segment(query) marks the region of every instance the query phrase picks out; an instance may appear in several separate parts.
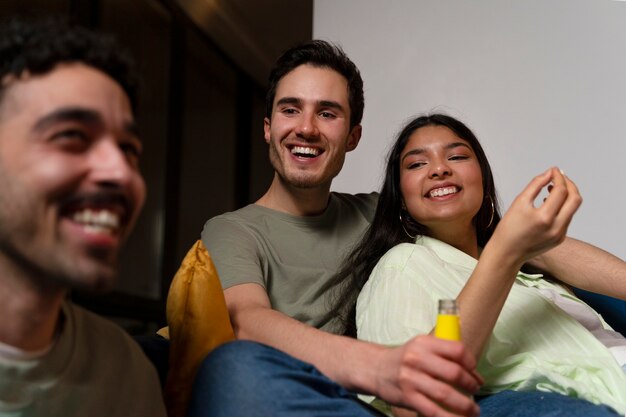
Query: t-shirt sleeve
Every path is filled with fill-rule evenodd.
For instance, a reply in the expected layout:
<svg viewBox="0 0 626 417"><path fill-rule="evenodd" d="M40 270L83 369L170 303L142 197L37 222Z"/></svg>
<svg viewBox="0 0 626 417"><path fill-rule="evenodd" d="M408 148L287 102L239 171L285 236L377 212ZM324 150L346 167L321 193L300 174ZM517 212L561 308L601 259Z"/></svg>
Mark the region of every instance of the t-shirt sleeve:
<svg viewBox="0 0 626 417"><path fill-rule="evenodd" d="M372 272L368 281L358 298L356 315L358 338L390 346L400 345L417 335L430 333L435 323L439 296L431 291L430 278L433 274L428 271L434 267L433 262L428 262L428 251L415 245L406 246L402 245L393 249L382 258Z"/></svg>
<svg viewBox="0 0 626 417"><path fill-rule="evenodd" d="M217 270L222 286L225 289L239 284L250 283L257 283L265 288L266 284L264 279L263 266L259 252L258 244L252 234L234 220L217 216L205 224L201 236L202 240L210 255Z"/></svg>

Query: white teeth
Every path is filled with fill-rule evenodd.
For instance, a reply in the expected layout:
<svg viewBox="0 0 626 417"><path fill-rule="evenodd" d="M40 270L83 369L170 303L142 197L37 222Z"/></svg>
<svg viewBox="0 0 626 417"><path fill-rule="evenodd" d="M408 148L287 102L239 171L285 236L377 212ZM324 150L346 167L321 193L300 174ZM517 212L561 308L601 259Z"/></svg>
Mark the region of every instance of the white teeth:
<svg viewBox="0 0 626 417"><path fill-rule="evenodd" d="M315 148L304 147L300 146L294 146L291 150L292 155L293 154L304 154L309 155L316 156L319 154L319 150Z"/></svg>
<svg viewBox="0 0 626 417"><path fill-rule="evenodd" d="M439 197L451 194L453 194L458 192L458 188L455 186L450 186L452 187L447 187L435 189L429 192L430 197Z"/></svg>
<svg viewBox="0 0 626 417"><path fill-rule="evenodd" d="M118 214L107 210L100 210L96 211L89 209L85 209L75 213L72 217L73 221L84 225L86 231L93 233L105 233L110 234L119 227L120 220Z"/></svg>

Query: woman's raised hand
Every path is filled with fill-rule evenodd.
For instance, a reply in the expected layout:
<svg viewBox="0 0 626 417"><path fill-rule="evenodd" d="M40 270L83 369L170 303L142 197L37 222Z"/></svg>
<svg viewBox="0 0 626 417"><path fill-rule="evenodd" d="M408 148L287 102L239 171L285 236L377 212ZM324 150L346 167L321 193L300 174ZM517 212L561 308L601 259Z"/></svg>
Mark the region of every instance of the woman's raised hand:
<svg viewBox="0 0 626 417"><path fill-rule="evenodd" d="M493 235L481 253L478 264L467 283L457 298L462 312L461 328L464 343L476 357L480 357L508 295L518 271L527 260L557 245L564 240L571 220L582 201L576 186L558 168L552 168L533 179L517 197L499 223ZM544 187L550 192L544 201L536 206L535 201Z"/></svg>
<svg viewBox="0 0 626 417"><path fill-rule="evenodd" d="M557 245L563 241L566 235L567 229L575 213L582 202L580 194L575 184L568 178L558 168L554 167L535 177L516 198L496 229L493 236L500 245L504 245L509 255L516 256L521 263ZM535 206L535 200L544 187L548 187L549 194L540 205Z"/></svg>

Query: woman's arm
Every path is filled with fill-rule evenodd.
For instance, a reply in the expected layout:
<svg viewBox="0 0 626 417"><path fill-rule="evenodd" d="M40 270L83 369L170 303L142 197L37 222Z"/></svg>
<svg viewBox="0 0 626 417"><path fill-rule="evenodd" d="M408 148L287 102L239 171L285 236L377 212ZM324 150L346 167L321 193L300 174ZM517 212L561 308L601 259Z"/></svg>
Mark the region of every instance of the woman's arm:
<svg viewBox="0 0 626 417"><path fill-rule="evenodd" d="M568 225L582 201L576 186L557 169L553 168L534 178L525 189L515 200L499 224L490 240L483 250L477 266L457 299L460 307L461 327L464 343L478 359L481 355L484 345L490 336L519 269L527 260L559 244L564 240ZM535 208L534 201L541 190L546 186L552 182L552 188L549 195L541 206Z"/></svg>
<svg viewBox="0 0 626 417"><path fill-rule="evenodd" d="M563 243L548 251L535 257L528 262L532 265L546 271L561 281L578 288L626 300L626 262L619 258L605 251L587 243L571 238L566 238Z"/></svg>

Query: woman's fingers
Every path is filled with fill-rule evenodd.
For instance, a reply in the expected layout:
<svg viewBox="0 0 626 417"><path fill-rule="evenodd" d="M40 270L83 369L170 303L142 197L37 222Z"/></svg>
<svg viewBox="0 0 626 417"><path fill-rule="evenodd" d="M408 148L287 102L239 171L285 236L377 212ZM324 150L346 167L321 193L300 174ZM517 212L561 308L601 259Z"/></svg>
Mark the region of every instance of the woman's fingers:
<svg viewBox="0 0 626 417"><path fill-rule="evenodd" d="M549 218L556 218L566 202L568 198L569 192L566 179L562 172L557 168L552 168L548 171L550 172L551 183L549 189L549 193L544 202L539 208L543 213L544 211Z"/></svg>
<svg viewBox="0 0 626 417"><path fill-rule="evenodd" d="M526 204L524 205L533 206L533 203L543 188L550 183L551 177L551 168L533 178L521 193L519 194L518 199L520 199Z"/></svg>
<svg viewBox="0 0 626 417"><path fill-rule="evenodd" d="M569 225L582 200L577 187L562 171L556 168L550 169L551 183L548 188L549 194L546 198L541 206L537 208L538 217L540 224L545 228L545 232L546 243L553 244L558 244L565 238Z"/></svg>
<svg viewBox="0 0 626 417"><path fill-rule="evenodd" d="M526 197L534 201L541 190L546 184L549 193L547 197L543 200L543 204L537 208L539 212L544 214L547 221L552 220L559 223L565 223L569 224L573 215L581 204L582 200L578 189L574 183L568 178L564 174L560 169L553 167L533 179L525 191Z"/></svg>
<svg viewBox="0 0 626 417"><path fill-rule="evenodd" d="M516 199L496 230L504 233L505 239L512 242L512 247L519 249L523 258L535 255L559 243L564 239L569 225L582 200L575 184L570 180L557 168L551 168L533 179ZM542 189L548 188L549 193L540 206L534 204Z"/></svg>
<svg viewBox="0 0 626 417"><path fill-rule="evenodd" d="M567 189L567 198L557 216L557 222L561 223L563 226L568 227L574 215L582 203L582 198L578 189L574 182L564 175L565 180Z"/></svg>

